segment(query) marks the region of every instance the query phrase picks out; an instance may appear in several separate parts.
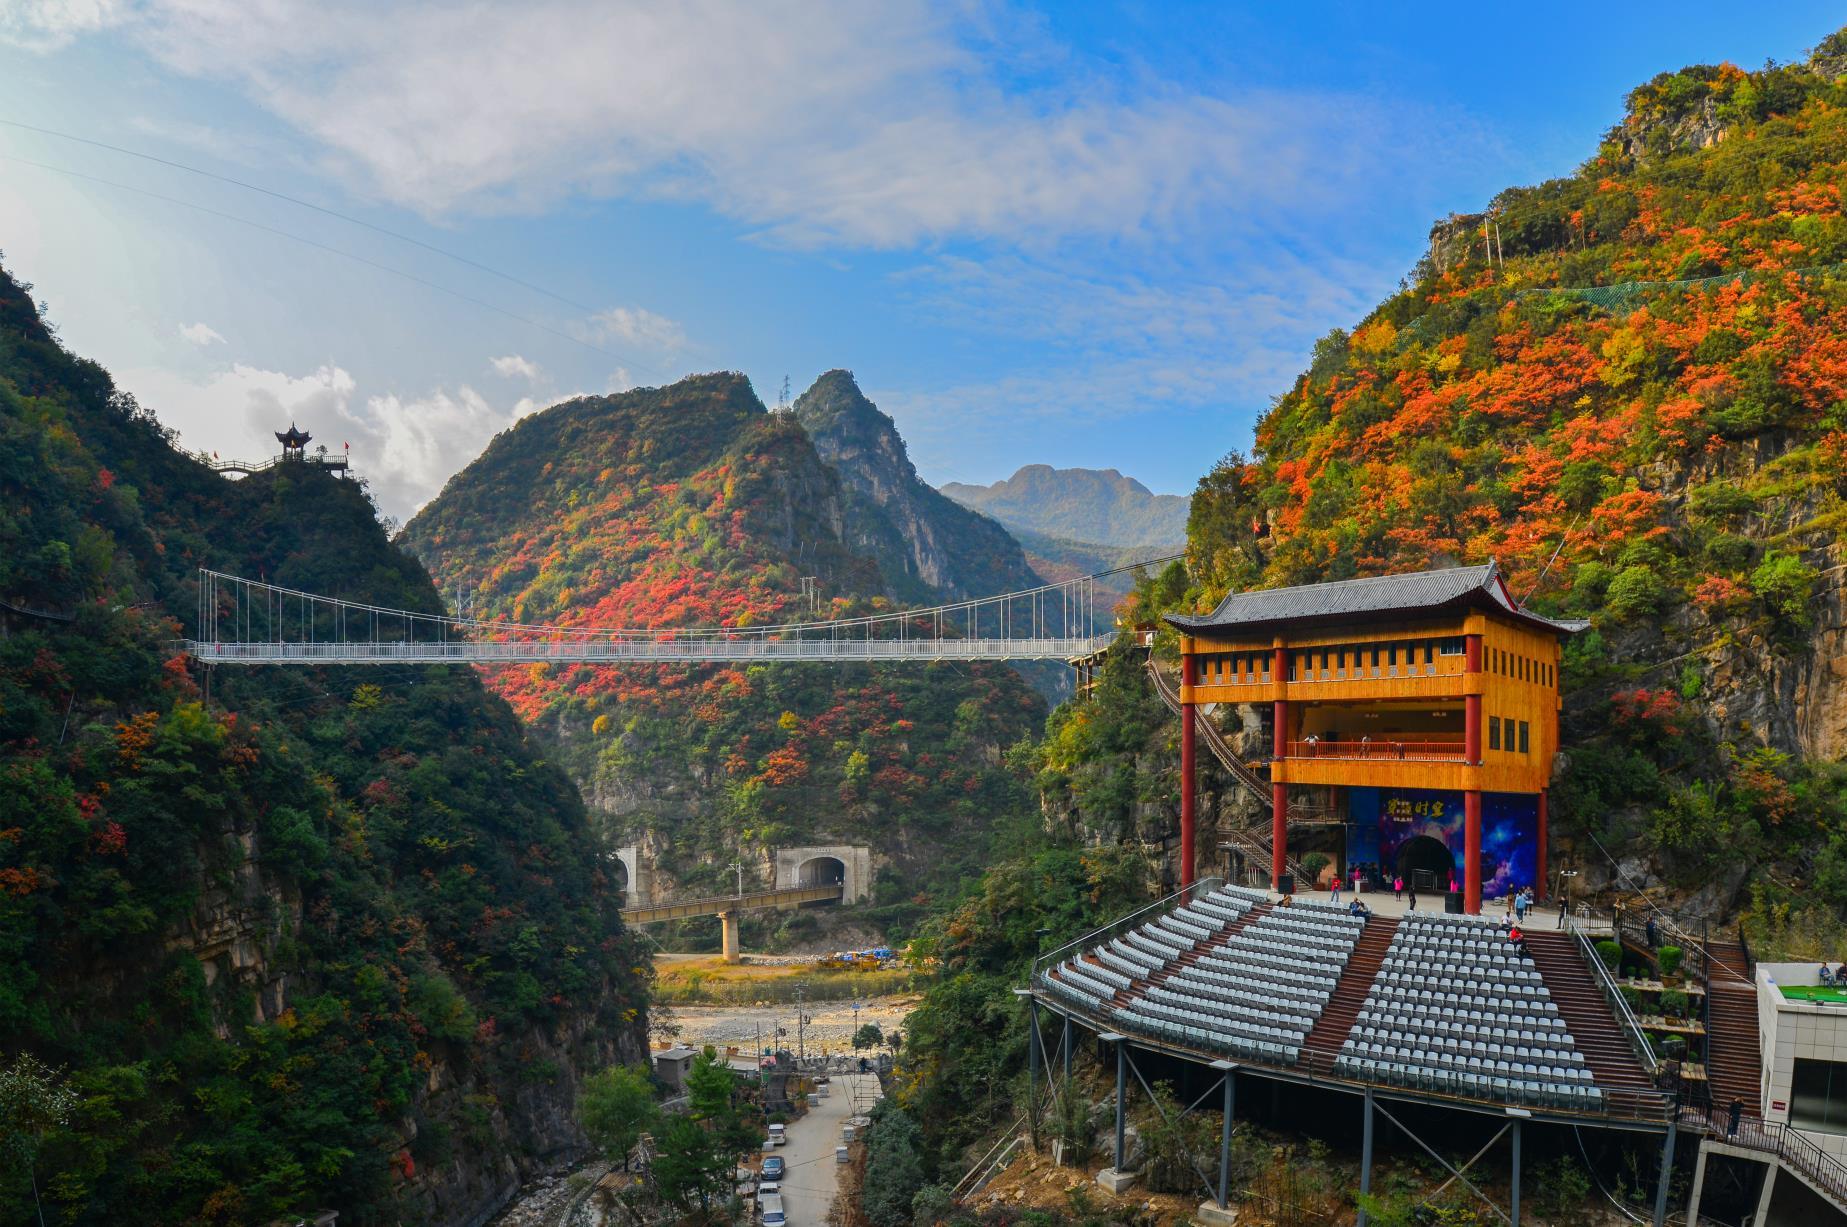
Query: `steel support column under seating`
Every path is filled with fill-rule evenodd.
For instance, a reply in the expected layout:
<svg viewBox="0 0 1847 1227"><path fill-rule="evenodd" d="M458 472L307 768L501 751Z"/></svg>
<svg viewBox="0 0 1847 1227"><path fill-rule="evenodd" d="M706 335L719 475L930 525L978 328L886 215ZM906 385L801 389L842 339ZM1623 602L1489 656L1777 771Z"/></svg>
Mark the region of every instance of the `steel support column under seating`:
<svg viewBox="0 0 1847 1227"><path fill-rule="evenodd" d="M1676 1139L1676 1126L1671 1120L1664 1136L1653 1217L1654 1227L1664 1227L1667 1213L1667 1203L1672 1164Z"/></svg>
<svg viewBox="0 0 1847 1227"><path fill-rule="evenodd" d="M1039 1099L1037 1090L1040 1044L1037 999L1029 994L1027 998L1029 1017L1029 1094L1028 1109L1029 1129L1032 1147L1035 1154L1039 1151Z"/></svg>
<svg viewBox="0 0 1847 1227"><path fill-rule="evenodd" d="M1521 1122L1517 1117L1512 1123L1511 1141L1510 1184L1510 1227L1519 1227L1521 1208L1521 1145L1522 1135Z"/></svg>
<svg viewBox="0 0 1847 1227"><path fill-rule="evenodd" d="M1370 1196L1374 1139L1374 1098L1372 1086L1366 1086L1363 1095L1363 1112L1362 1153L1359 1191L1362 1197ZM1362 1203L1357 1216L1357 1227L1366 1227L1368 1216Z"/></svg>
<svg viewBox="0 0 1847 1227"><path fill-rule="evenodd" d="M1068 1083L1071 1076L1072 1066L1072 1056L1073 1034L1071 1018L1068 1013L1063 1016L1063 1072L1064 1080Z"/></svg>
<svg viewBox="0 0 1847 1227"><path fill-rule="evenodd" d="M1119 1035L1114 1037L1116 1042L1117 1058L1114 1155L1113 1165L1116 1172L1120 1173L1125 1159L1125 1121L1127 1065L1126 1050L1127 1039Z"/></svg>
<svg viewBox="0 0 1847 1227"><path fill-rule="evenodd" d="M1216 1060L1213 1067L1222 1069L1223 1083L1223 1097L1219 1174L1216 1198L1218 1207L1223 1210L1228 1205L1228 1190L1231 1161L1231 1145L1235 1107L1235 1064Z"/></svg>

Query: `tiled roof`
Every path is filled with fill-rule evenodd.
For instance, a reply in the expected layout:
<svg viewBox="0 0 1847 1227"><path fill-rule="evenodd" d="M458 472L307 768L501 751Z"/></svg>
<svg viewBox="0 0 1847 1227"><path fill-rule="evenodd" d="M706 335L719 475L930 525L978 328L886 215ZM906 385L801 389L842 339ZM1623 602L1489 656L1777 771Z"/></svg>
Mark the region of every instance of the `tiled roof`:
<svg viewBox="0 0 1847 1227"><path fill-rule="evenodd" d="M1508 596L1495 562L1478 565L1337 581L1286 588L1239 592L1228 595L1211 614L1200 617L1170 614L1165 621L1183 630L1217 629L1311 619L1330 620L1367 615L1420 612L1456 605L1491 605L1504 612L1567 633L1583 629L1586 623L1551 619L1515 605Z"/></svg>

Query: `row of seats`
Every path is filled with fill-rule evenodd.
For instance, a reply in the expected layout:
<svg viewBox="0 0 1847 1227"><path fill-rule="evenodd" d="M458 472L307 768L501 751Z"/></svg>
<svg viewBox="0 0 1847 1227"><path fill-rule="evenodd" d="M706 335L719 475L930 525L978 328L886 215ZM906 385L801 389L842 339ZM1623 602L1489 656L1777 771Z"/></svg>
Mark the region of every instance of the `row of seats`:
<svg viewBox="0 0 1847 1227"><path fill-rule="evenodd" d="M1133 1029L1150 1036L1186 1046L1277 1066L1294 1066L1299 1058L1300 1046L1278 1040L1258 1039L1161 1018L1125 1014L1118 1017L1126 1029Z"/></svg>
<svg viewBox="0 0 1847 1227"><path fill-rule="evenodd" d="M1514 952L1492 921L1474 917L1412 917L1401 922L1337 1059L1336 1068L1362 1078L1421 1089L1552 1107L1593 1108L1601 1101L1587 1065L1537 970Z"/></svg>
<svg viewBox="0 0 1847 1227"><path fill-rule="evenodd" d="M1334 1070L1339 1074L1361 1080L1435 1093L1580 1111L1596 1111L1602 1106L1603 1092L1593 1084L1540 1077L1515 1076L1510 1072L1487 1072L1477 1069L1434 1068L1407 1061L1393 1061L1344 1053L1336 1059Z"/></svg>

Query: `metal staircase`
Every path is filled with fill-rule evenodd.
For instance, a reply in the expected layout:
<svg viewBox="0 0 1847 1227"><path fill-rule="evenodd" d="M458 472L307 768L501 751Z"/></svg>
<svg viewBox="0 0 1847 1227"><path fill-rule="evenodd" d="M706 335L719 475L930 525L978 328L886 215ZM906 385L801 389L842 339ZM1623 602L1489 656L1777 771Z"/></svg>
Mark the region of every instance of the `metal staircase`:
<svg viewBox="0 0 1847 1227"><path fill-rule="evenodd" d="M1214 721L1202 718L1196 722L1201 738L1214 756L1251 795L1266 809L1273 808L1270 784L1260 776L1235 753ZM1178 716L1182 709L1178 689L1150 658L1147 668L1156 690L1168 708Z"/></svg>

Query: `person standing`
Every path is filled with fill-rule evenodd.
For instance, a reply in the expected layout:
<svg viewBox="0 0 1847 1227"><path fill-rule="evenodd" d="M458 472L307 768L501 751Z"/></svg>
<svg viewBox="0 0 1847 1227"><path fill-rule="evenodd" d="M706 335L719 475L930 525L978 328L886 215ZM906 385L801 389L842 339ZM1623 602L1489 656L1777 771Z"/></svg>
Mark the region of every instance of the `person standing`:
<svg viewBox="0 0 1847 1227"><path fill-rule="evenodd" d="M1728 1116L1727 1137L1735 1136L1740 1124L1743 1106L1740 1100L1734 1098L1731 1102L1728 1109Z"/></svg>
<svg viewBox="0 0 1847 1227"><path fill-rule="evenodd" d="M1362 877L1361 871L1357 865L1352 870L1352 890L1355 897L1360 893Z"/></svg>
<svg viewBox="0 0 1847 1227"><path fill-rule="evenodd" d="M1401 875L1394 877L1394 889L1395 899L1402 899L1404 890L1404 881Z"/></svg>
<svg viewBox="0 0 1847 1227"><path fill-rule="evenodd" d="M1331 902L1338 904L1341 900L1343 881L1341 874L1336 870L1331 879Z"/></svg>
<svg viewBox="0 0 1847 1227"><path fill-rule="evenodd" d="M1407 906L1407 912L1416 910L1417 898L1414 883L1409 890Z"/></svg>
<svg viewBox="0 0 1847 1227"><path fill-rule="evenodd" d="M1516 920L1524 922L1527 905L1526 890L1522 889L1514 893L1514 908Z"/></svg>

